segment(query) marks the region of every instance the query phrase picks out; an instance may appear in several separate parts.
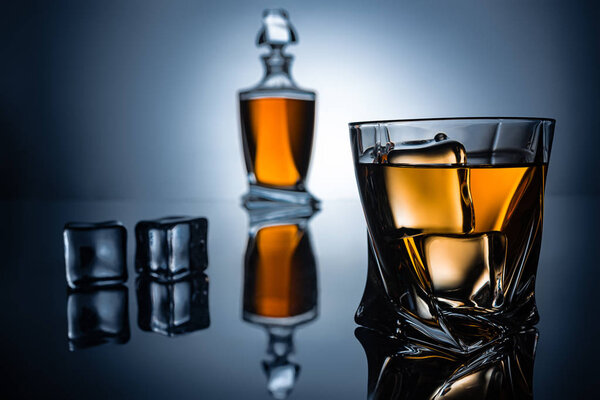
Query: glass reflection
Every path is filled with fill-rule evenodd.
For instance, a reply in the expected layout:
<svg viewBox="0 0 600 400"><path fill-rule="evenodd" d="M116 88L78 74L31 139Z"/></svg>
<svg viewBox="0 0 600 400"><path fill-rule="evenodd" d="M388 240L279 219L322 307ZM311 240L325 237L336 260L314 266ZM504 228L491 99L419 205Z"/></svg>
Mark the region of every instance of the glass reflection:
<svg viewBox="0 0 600 400"><path fill-rule="evenodd" d="M510 335L468 354L458 354L446 350L433 348L403 340L393 339L366 328L356 328L355 334L365 351L368 363L368 399L402 400L407 399L421 400L456 399L533 399L532 387L533 370L538 331L531 329Z"/></svg>
<svg viewBox="0 0 600 400"><path fill-rule="evenodd" d="M272 210L253 210L249 212L250 224L248 241L244 263L243 320L262 327L266 330L269 340L267 350L268 357L262 363L267 379L267 388L272 397L279 399L285 399L292 391L300 371L300 366L289 359L294 351L293 334L297 327L314 320L318 315L317 304L318 297L316 263L311 243L308 222L315 212L309 207L288 207Z"/></svg>
<svg viewBox="0 0 600 400"><path fill-rule="evenodd" d="M130 334L128 307L128 289L122 285L118 286L72 290L68 292L67 304L68 338L70 351L78 350L92 347L107 343L123 344L129 342Z"/></svg>

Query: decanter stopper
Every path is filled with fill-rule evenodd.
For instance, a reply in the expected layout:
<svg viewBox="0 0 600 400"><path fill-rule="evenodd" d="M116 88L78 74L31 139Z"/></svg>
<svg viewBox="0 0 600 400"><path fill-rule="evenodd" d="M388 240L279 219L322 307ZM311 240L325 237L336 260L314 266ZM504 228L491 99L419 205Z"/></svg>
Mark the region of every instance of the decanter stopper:
<svg viewBox="0 0 600 400"><path fill-rule="evenodd" d="M297 42L297 35L289 20L288 13L282 9L266 9L263 13L263 25L260 30L257 37L257 46L267 45L271 47L272 50L281 50L287 45Z"/></svg>

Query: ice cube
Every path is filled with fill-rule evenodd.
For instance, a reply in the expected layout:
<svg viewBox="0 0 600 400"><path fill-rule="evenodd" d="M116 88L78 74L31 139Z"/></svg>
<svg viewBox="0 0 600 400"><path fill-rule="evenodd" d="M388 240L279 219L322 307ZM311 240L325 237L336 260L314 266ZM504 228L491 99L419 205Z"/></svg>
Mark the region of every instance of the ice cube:
<svg viewBox="0 0 600 400"><path fill-rule="evenodd" d="M444 133L439 133L435 139L420 141L405 142L394 145L394 149L387 154L387 163L383 163L383 183L387 191L386 195L395 229L410 235L418 233L470 233L474 227L474 214L469 183L469 170L465 168L453 167L462 165L467 160L464 148L459 142L447 139Z"/></svg>
<svg viewBox="0 0 600 400"><path fill-rule="evenodd" d="M464 306L491 309L499 307L503 303L504 287L504 273L506 258L506 236L500 232L488 232L483 234L463 235L418 235L403 239L408 252L419 256L411 257L414 269L425 270L429 277L430 291L442 303L451 307L460 307Z"/></svg>
<svg viewBox="0 0 600 400"><path fill-rule="evenodd" d="M464 147L460 142L449 139L446 134L439 132L433 139L427 140L419 140L394 143L394 148L387 154L387 162L391 164L425 165L428 164L466 164L466 151Z"/></svg>
<svg viewBox="0 0 600 400"><path fill-rule="evenodd" d="M162 279L172 279L180 277L195 271L201 271L207 268L207 220L203 218L175 217L167 217L150 221L140 221L135 227L137 244L136 251L136 269L140 272L145 272Z"/></svg>
<svg viewBox="0 0 600 400"><path fill-rule="evenodd" d="M111 287L80 289L69 292L67 303L68 331L69 347L71 351L87 348L106 343L113 343L122 344L128 342L130 335L128 309L128 292L125 286L120 285Z"/></svg>
<svg viewBox="0 0 600 400"><path fill-rule="evenodd" d="M138 326L145 331L151 331L168 336L174 336L207 328L210 324L210 319L208 305L208 277L202 273L194 274L176 282L161 282L146 274L141 274L137 281L138 319Z"/></svg>
<svg viewBox="0 0 600 400"><path fill-rule="evenodd" d="M125 282L127 278L126 261L126 229L121 223L114 221L109 221L98 223L83 223L71 222L66 224L63 233L67 284L73 289L78 287L107 285Z"/></svg>

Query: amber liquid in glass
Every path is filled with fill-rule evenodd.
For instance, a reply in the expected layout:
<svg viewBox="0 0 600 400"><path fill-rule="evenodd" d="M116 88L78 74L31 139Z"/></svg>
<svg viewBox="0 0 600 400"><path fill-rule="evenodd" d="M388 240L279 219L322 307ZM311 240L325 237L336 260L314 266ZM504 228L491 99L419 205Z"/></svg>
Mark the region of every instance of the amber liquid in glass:
<svg viewBox="0 0 600 400"><path fill-rule="evenodd" d="M538 256L533 256L522 269L515 264L522 253L539 251L539 233L542 226L542 207L546 165L462 166L365 164L357 166L358 181L369 227L384 265L384 274L391 291L406 284L399 277L406 267L423 292L435 297L443 307L466 307L488 312L500 306L506 298L516 294L511 291L517 280L534 280ZM538 239L535 243L531 243L531 237ZM398 297L405 291L398 289Z"/></svg>
<svg viewBox="0 0 600 400"><path fill-rule="evenodd" d="M240 109L246 166L249 174L253 175L256 183L260 185L295 189L305 181L310 159L313 138L315 107L315 100L308 100L285 98L266 97L240 101Z"/></svg>
<svg viewBox="0 0 600 400"><path fill-rule="evenodd" d="M256 315L273 318L286 318L296 316L308 312L316 306L316 267L308 234L297 225L290 225L266 226L258 231L255 237L250 240L246 255L244 289L244 311Z"/></svg>

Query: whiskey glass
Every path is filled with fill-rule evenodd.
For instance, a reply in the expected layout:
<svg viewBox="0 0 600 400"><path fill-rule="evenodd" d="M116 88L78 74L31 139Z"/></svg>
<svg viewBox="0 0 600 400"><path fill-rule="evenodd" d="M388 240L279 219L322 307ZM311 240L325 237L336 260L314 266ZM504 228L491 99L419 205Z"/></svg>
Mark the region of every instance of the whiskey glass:
<svg viewBox="0 0 600 400"><path fill-rule="evenodd" d="M356 176L368 229L369 251L369 271L364 295L356 316L357 323L392 336L404 337L463 353L471 352L512 332L517 332L534 325L539 319L534 296L536 272L541 242L544 188L555 122L551 119L519 118L447 118L435 119L359 122L349 124Z"/></svg>

